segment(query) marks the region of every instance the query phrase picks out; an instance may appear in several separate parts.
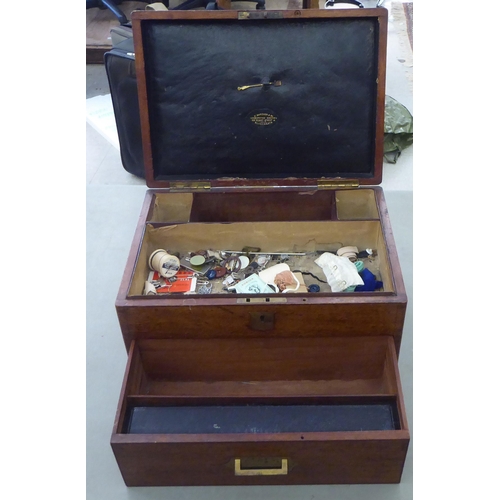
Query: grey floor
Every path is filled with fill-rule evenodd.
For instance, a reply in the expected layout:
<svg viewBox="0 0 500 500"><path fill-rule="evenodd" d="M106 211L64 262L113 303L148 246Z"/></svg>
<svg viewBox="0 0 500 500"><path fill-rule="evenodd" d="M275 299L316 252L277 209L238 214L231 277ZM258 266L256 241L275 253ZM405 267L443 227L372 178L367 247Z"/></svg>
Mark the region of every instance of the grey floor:
<svg viewBox="0 0 500 500"><path fill-rule="evenodd" d="M119 151L87 123L87 362L87 500L155 499L257 499L261 498L286 499L388 500L413 498L413 445L410 446L401 483L397 485L365 485L277 487L206 487L164 488L127 488L123 482L110 447L109 441L126 362L126 354L114 308L114 302L146 189L144 181L129 174L122 168ZM399 364L408 417L411 430L413 419L413 360L412 356L413 334L413 284L412 247L413 167L412 148L407 148L395 165L384 164L382 187L385 193L409 300ZM389 30L386 93L399 101L412 111L412 69L405 44L402 40L400 20L390 14ZM103 65L87 65L87 98L110 93ZM391 2L387 1L384 5L391 10Z"/></svg>

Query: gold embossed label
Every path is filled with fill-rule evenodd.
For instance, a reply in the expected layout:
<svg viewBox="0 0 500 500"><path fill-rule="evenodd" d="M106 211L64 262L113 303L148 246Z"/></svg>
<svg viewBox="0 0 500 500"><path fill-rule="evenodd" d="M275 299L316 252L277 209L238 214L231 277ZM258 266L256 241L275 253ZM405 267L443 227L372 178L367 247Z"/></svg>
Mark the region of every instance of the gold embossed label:
<svg viewBox="0 0 500 500"><path fill-rule="evenodd" d="M250 115L249 118L252 123L258 126L268 126L272 125L276 122L278 118L273 114L269 112L259 112Z"/></svg>

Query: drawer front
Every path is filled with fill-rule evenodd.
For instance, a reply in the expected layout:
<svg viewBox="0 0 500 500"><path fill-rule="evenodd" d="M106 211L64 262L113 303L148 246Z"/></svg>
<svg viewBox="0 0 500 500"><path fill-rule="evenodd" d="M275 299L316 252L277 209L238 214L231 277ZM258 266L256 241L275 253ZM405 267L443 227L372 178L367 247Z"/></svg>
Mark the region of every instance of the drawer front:
<svg viewBox="0 0 500 500"><path fill-rule="evenodd" d="M268 337L283 338L287 337L356 336L377 336L388 335L393 336L397 352L399 352L406 310L406 295L404 299L398 298L383 300L368 300L364 303L345 303L348 299L331 299L331 303L313 303L317 299L303 298L299 299L287 298L290 303L282 304L251 303L231 306L218 306L204 304L194 298L177 307L152 307L143 303L116 307L127 350L134 339L201 338L236 338Z"/></svg>
<svg viewBox="0 0 500 500"><path fill-rule="evenodd" d="M269 436L270 442L192 442L188 443L162 442L153 436L136 436L130 441L118 439L111 444L125 482L129 486L242 485L352 484L373 483L396 483L400 481L409 440L408 433L404 431L377 432L367 432L365 436L348 437L345 433L339 433L332 439L310 439L308 435L298 436L296 441L284 441L286 436ZM369 436L379 434L376 438Z"/></svg>

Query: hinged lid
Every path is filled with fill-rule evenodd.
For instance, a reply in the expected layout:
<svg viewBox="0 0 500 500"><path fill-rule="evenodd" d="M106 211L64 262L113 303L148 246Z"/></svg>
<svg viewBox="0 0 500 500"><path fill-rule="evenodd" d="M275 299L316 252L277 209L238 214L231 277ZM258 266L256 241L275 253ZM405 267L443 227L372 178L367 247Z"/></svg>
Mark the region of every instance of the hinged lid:
<svg viewBox="0 0 500 500"><path fill-rule="evenodd" d="M254 16L236 11L137 11L132 14L145 166L147 186L176 190L325 189L362 184L378 184L382 181L387 25L387 10L381 9L272 11Z"/></svg>

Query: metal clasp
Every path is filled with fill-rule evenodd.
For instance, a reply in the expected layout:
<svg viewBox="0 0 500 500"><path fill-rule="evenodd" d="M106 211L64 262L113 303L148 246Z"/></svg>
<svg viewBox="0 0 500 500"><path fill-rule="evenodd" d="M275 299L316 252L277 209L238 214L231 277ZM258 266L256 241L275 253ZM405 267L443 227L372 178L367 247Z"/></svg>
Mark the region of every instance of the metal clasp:
<svg viewBox="0 0 500 500"><path fill-rule="evenodd" d="M241 86L237 88L238 91L242 91L246 90L250 88L262 87L266 88L272 86L276 86L274 87L281 86L282 84L281 80L277 80L277 81L265 83L247 85L245 86Z"/></svg>

